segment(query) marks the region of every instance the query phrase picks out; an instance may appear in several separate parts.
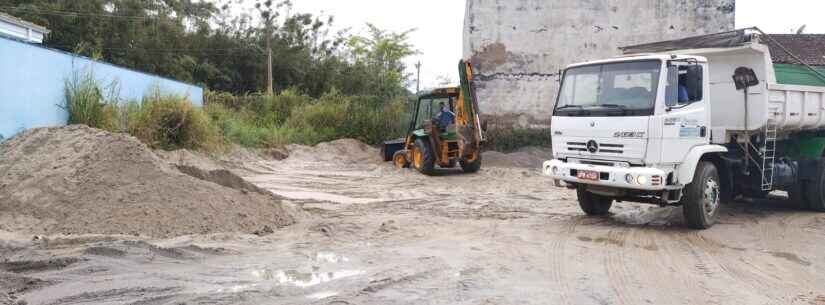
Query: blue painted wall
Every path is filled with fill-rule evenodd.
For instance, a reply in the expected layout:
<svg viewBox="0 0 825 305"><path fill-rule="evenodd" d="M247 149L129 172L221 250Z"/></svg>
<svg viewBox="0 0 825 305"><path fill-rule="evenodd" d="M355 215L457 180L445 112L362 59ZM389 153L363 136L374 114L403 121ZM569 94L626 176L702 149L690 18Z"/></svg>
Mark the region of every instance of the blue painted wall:
<svg viewBox="0 0 825 305"><path fill-rule="evenodd" d="M192 103L198 106L202 106L203 91L200 87L120 67L36 45L26 43L0 36L0 137L7 139L25 129L40 127L66 125L67 113L59 106L64 103L63 96L65 81L75 74L90 70L102 86L114 82L118 84L121 100L140 100L146 92L157 87L163 92L188 96Z"/></svg>

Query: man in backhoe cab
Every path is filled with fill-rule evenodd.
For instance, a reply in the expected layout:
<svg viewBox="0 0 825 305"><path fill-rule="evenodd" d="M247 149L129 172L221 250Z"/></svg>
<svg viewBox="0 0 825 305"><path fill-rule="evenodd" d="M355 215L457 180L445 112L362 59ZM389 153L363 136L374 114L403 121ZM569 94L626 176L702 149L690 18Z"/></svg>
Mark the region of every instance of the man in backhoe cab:
<svg viewBox="0 0 825 305"><path fill-rule="evenodd" d="M434 119L440 130L445 130L450 125L454 123L455 115L450 109L444 102L440 102L439 105L440 111Z"/></svg>

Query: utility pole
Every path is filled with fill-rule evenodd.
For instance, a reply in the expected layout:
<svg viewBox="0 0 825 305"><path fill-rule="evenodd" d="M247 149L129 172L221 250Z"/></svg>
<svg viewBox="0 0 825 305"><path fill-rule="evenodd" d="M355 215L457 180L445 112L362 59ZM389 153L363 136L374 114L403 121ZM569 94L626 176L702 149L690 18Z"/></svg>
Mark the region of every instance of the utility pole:
<svg viewBox="0 0 825 305"><path fill-rule="evenodd" d="M421 67L422 65L420 61L418 61L415 65L415 66L417 69L417 79L416 94L420 92L420 83Z"/></svg>
<svg viewBox="0 0 825 305"><path fill-rule="evenodd" d="M267 36L266 38L267 50L267 95L271 96L274 95L273 84L272 58L271 39L271 32L270 30L272 26L268 25Z"/></svg>

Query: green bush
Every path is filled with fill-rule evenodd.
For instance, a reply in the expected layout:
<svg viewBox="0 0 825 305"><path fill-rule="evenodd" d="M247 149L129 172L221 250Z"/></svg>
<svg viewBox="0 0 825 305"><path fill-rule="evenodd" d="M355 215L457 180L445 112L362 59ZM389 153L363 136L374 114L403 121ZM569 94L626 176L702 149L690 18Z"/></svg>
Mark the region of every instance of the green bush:
<svg viewBox="0 0 825 305"><path fill-rule="evenodd" d="M67 124L83 124L91 127L113 131L117 130L118 113L118 109L116 97L116 85L114 83L107 88L101 88L90 71L77 72L70 78L65 81L64 94L64 103L63 108L67 110L68 114ZM108 96L103 95L108 91Z"/></svg>
<svg viewBox="0 0 825 305"><path fill-rule="evenodd" d="M144 96L137 113L130 114L132 119L129 123L129 133L138 138L152 147L170 150L183 148L201 150L213 150L219 148L222 142L219 131L204 111L193 106L186 98L172 95L163 95L157 90Z"/></svg>

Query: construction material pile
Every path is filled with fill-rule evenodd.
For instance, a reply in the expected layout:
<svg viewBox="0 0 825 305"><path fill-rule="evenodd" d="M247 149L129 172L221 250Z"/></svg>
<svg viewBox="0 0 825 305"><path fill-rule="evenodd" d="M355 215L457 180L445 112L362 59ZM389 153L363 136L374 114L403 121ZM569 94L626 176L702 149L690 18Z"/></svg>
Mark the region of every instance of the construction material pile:
<svg viewBox="0 0 825 305"><path fill-rule="evenodd" d="M36 234L122 234L162 237L223 232L253 232L264 229L288 225L295 222L273 195L251 188L240 182L219 184L208 180L209 174L190 175L163 161L143 144L133 137L80 126L32 129L0 144L0 230L30 232Z"/></svg>

